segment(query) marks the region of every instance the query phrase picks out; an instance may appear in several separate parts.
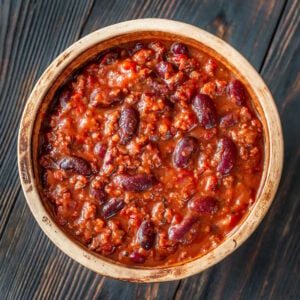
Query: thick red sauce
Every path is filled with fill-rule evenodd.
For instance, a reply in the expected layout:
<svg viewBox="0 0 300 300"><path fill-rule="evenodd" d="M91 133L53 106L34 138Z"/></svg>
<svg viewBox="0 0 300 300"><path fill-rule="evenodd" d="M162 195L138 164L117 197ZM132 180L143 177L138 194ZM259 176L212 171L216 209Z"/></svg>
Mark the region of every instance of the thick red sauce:
<svg viewBox="0 0 300 300"><path fill-rule="evenodd" d="M56 221L91 250L128 265L156 266L182 262L204 254L217 246L249 210L255 200L263 169L264 147L263 130L247 91L231 72L213 58L198 50L180 44L161 41L146 41L124 45L108 51L76 73L68 83L64 85L44 118L40 138L39 163L43 197L51 204Z"/></svg>

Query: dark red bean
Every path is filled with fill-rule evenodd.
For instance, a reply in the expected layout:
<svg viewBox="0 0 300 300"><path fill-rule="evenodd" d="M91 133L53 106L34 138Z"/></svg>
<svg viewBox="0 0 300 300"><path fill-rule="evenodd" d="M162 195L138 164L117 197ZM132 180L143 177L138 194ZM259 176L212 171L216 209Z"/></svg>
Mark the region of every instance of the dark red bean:
<svg viewBox="0 0 300 300"><path fill-rule="evenodd" d="M74 156L69 156L64 158L59 162L59 165L62 170L72 171L79 174L86 176L92 175L91 174L92 171L89 162L84 159L80 157Z"/></svg>
<svg viewBox="0 0 300 300"><path fill-rule="evenodd" d="M238 119L237 118L233 113L230 113L226 115L221 118L220 123L220 127L223 128L229 128L237 124L238 123Z"/></svg>
<svg viewBox="0 0 300 300"><path fill-rule="evenodd" d="M116 49L104 55L100 62L100 65L108 65L113 63L119 58L120 54L120 49Z"/></svg>
<svg viewBox="0 0 300 300"><path fill-rule="evenodd" d="M234 99L235 103L240 106L245 105L246 99L246 95L244 87L240 81L238 80L234 80L228 85L227 92L229 96L233 99Z"/></svg>
<svg viewBox="0 0 300 300"><path fill-rule="evenodd" d="M42 187L47 187L48 185L48 175L47 170L44 169L41 174L40 176L41 180Z"/></svg>
<svg viewBox="0 0 300 300"><path fill-rule="evenodd" d="M117 198L112 198L104 205L102 210L103 212L103 217L104 219L108 219L115 215L122 209L125 207L125 203L123 199Z"/></svg>
<svg viewBox="0 0 300 300"><path fill-rule="evenodd" d="M128 51L129 56L131 56L136 52L140 50L145 48L145 45L141 42L137 42L134 46L133 48Z"/></svg>
<svg viewBox="0 0 300 300"><path fill-rule="evenodd" d="M181 139L177 144L173 153L173 163L175 167L180 168L185 168L188 164L188 163L192 156L196 151L198 146L198 142L196 138L187 136Z"/></svg>
<svg viewBox="0 0 300 300"><path fill-rule="evenodd" d="M138 112L132 107L128 106L122 109L121 115L119 121L119 125L120 143L125 144L132 138L136 131L138 127L139 121L139 116Z"/></svg>
<svg viewBox="0 0 300 300"><path fill-rule="evenodd" d="M156 66L156 71L159 76L164 79L168 79L174 75L175 73L175 71L171 63L163 61L160 61Z"/></svg>
<svg viewBox="0 0 300 300"><path fill-rule="evenodd" d="M153 222L144 220L146 221L143 221L139 228L137 236L139 242L144 249L147 250L151 249L154 243L156 233L155 235L154 225Z"/></svg>
<svg viewBox="0 0 300 300"><path fill-rule="evenodd" d="M71 93L69 89L68 88L64 88L60 94L59 99L60 104L62 108L65 108L70 99Z"/></svg>
<svg viewBox="0 0 300 300"><path fill-rule="evenodd" d="M140 173L138 174L133 175L125 174L116 176L115 179L116 184L118 185L126 191L139 192L145 191L149 189L155 184L155 180L153 176L145 173Z"/></svg>
<svg viewBox="0 0 300 300"><path fill-rule="evenodd" d="M178 242L182 242L184 241L184 237L187 232L189 232L193 225L197 222L198 218L194 216L188 216L184 218L180 224L174 225L169 228L168 235L170 240Z"/></svg>
<svg viewBox="0 0 300 300"><path fill-rule="evenodd" d="M96 199L99 205L101 205L105 202L107 195L105 191L104 186L99 187L101 188L96 189L91 187L90 190L90 196Z"/></svg>
<svg viewBox="0 0 300 300"><path fill-rule="evenodd" d="M186 55L188 54L188 50L186 46L181 43L173 43L171 46L171 52L175 55L186 54Z"/></svg>
<svg viewBox="0 0 300 300"><path fill-rule="evenodd" d="M96 143L96 144L94 148L94 152L97 156L98 155L99 158L103 159L105 156L107 149L106 145L101 142L100 142Z"/></svg>
<svg viewBox="0 0 300 300"><path fill-rule="evenodd" d="M111 150L112 149L108 149L105 154L102 165L101 172L101 173L109 176L110 175L114 172L117 166L112 164L114 163L114 156Z"/></svg>
<svg viewBox="0 0 300 300"><path fill-rule="evenodd" d="M233 141L226 137L221 139L218 143L217 152L220 156L220 160L217 166L217 172L221 173L221 175L226 175L231 171L234 166L236 159L237 152L236 147Z"/></svg>
<svg viewBox="0 0 300 300"><path fill-rule="evenodd" d="M52 144L51 143L44 140L44 142L42 144L42 153L46 153L50 152L53 148Z"/></svg>
<svg viewBox="0 0 300 300"><path fill-rule="evenodd" d="M205 197L198 197L190 200L188 204L189 209L197 213L207 213L212 214L216 213L219 207L219 205L218 200L212 197L207 196Z"/></svg>
<svg viewBox="0 0 300 300"><path fill-rule="evenodd" d="M200 125L206 129L210 129L214 127L216 125L217 119L217 114L216 109L212 100L208 95L202 94L198 94L193 98L192 102L192 106L197 116Z"/></svg>
<svg viewBox="0 0 300 300"><path fill-rule="evenodd" d="M143 263L145 261L145 257L139 253L137 252L133 252L129 255L129 259L130 258L132 262L137 263Z"/></svg>

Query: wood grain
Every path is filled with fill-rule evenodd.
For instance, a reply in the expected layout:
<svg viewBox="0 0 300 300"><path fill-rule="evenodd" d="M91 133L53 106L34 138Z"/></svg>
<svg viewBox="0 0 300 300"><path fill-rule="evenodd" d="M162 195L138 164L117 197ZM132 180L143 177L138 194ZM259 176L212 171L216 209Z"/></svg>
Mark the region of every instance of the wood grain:
<svg viewBox="0 0 300 300"><path fill-rule="evenodd" d="M70 1L4 1L0 2L0 144L1 155L0 160L0 293L0 299L174 299L237 299L275 298L296 299L300 297L299 276L299 214L300 208L299 195L299 120L300 106L298 100L300 91L299 62L299 1L216 1L188 1L178 0L158 1ZM223 262L201 274L182 281L158 284L133 284L102 277L84 268L67 257L54 246L41 231L31 215L20 187L16 163L16 145L18 125L25 102L36 81L48 64L64 49L80 37L103 26L130 19L142 17L158 17L174 19L193 24L218 35L235 47L248 58L257 70L262 69L262 74L270 88L280 109L285 137L286 160L282 182L274 203L264 222L246 244Z"/></svg>
<svg viewBox="0 0 300 300"><path fill-rule="evenodd" d="M285 1L281 0L263 1L258 0L252 1L241 1L237 0L233 1L220 0L208 1L200 1L170 0L166 1L154 0L142 1L137 0L133 1L96 1L90 16L83 31L83 35L100 28L115 23L131 19L152 17L173 19L195 25L217 35L228 42L239 51L253 64L256 69L259 69L261 65L277 24L279 17L284 5Z"/></svg>
<svg viewBox="0 0 300 300"><path fill-rule="evenodd" d="M300 180L299 174L300 168L300 159L299 121L300 107L299 103L300 91L299 79L300 59L299 55L300 45L300 8L299 1L289 1L286 6L273 41L262 68L262 75L270 89L278 106L283 126L285 141L285 157L284 170L280 186L277 195L269 212L260 227L244 245L220 264L197 276L182 281L176 295L176 299L299 299L300 295L299 282L299 262L300 234L299 230L300 196L299 188ZM204 287L196 293L193 292L199 285Z"/></svg>
<svg viewBox="0 0 300 300"><path fill-rule="evenodd" d="M29 1L2 2L0 8L1 20L7 27L5 33L1 25L0 48L0 76L1 80L0 91L0 103L1 107L0 116L1 121L0 148L1 155L0 162L1 193L0 204L0 238L20 187L18 176L16 156L16 146L19 123L25 102L38 78L48 65L60 52L79 38L80 32L79 28L84 24L91 8L91 3L71 0L69 4L63 1L39 1L35 2Z"/></svg>

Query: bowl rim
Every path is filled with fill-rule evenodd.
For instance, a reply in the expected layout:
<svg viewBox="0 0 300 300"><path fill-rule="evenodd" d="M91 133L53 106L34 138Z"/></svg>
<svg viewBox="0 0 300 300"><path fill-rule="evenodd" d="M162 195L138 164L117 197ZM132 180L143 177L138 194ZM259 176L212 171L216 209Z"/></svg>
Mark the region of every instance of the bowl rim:
<svg viewBox="0 0 300 300"><path fill-rule="evenodd" d="M18 139L18 165L22 188L31 211L39 225L54 244L67 255L86 267L100 274L122 280L138 282L158 282L181 279L198 273L210 267L223 259L236 249L250 236L260 223L271 205L279 184L283 165L283 138L280 119L275 103L270 92L261 77L246 59L236 50L219 38L195 26L176 21L153 18L149 19L140 19L128 21L112 25L93 32L74 43L57 57L40 77L27 101L21 120ZM212 49L217 49L222 49L221 56L225 57L241 76L251 83L251 87L261 106L266 120L267 132L269 140L268 149L268 162L265 166L265 180L258 198L245 219L221 244L204 255L200 257L182 264L149 268L137 268L109 261L94 254L71 240L52 219L42 202L36 183L32 160L32 139L35 121L40 106L48 91L62 71L78 56L96 45L114 37L139 32L146 32L152 31L163 32L177 36L187 36Z"/></svg>

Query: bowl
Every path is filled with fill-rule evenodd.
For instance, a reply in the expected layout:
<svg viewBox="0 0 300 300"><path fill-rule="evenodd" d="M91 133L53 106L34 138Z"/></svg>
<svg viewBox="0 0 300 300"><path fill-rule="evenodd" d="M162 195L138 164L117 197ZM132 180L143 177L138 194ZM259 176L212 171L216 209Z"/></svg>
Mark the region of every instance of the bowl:
<svg viewBox="0 0 300 300"><path fill-rule="evenodd" d="M26 199L31 211L39 225L52 242L65 253L76 261L95 272L122 280L138 282L159 282L184 278L200 272L219 262L239 247L252 233L263 219L273 200L279 183L282 170L283 158L283 140L280 119L273 99L267 87L261 77L243 56L222 40L194 26L174 21L158 19L141 19L121 23L106 27L90 34L73 44L53 61L36 84L27 102L21 121L18 142L18 163L21 182ZM38 136L42 118L57 90L70 74L103 50L122 43L139 40L146 38L172 40L179 40L188 45L199 49L214 57L234 73L247 89L252 99L263 126L265 141L265 159L262 177L255 202L247 216L228 234L223 242L203 256L187 262L169 266L156 267L152 268L127 266L110 260L90 251L66 233L55 223L47 206L43 201L39 192L39 180L37 174L37 158Z"/></svg>

